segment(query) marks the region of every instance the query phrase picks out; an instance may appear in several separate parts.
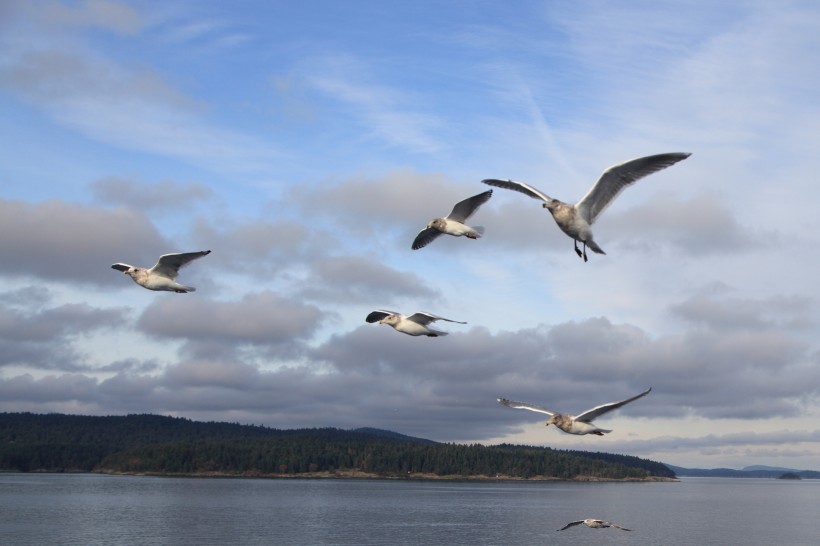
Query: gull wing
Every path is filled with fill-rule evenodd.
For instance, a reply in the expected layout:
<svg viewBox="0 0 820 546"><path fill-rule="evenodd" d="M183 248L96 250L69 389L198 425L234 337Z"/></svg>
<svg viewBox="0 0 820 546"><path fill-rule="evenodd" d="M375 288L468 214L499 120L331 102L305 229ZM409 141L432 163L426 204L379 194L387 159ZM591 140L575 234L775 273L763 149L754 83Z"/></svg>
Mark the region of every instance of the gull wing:
<svg viewBox="0 0 820 546"><path fill-rule="evenodd" d="M502 398L497 398L498 403L507 407L514 409L524 409L536 412L547 414L553 416L558 413L535 405L522 402L513 401L508 399Z"/></svg>
<svg viewBox="0 0 820 546"><path fill-rule="evenodd" d="M589 422L598 417L608 412L612 411L621 407L650 393L652 389L650 388L640 394L622 401L609 403L598 406L588 410L575 417L575 420L582 422Z"/></svg>
<svg viewBox="0 0 820 546"><path fill-rule="evenodd" d="M419 232L412 245L412 249L415 250L419 249L425 246L437 238L442 232L434 228L426 228Z"/></svg>
<svg viewBox="0 0 820 546"><path fill-rule="evenodd" d="M179 269L194 260L210 254L210 250L205 251L185 253L166 254L161 256L156 264L151 268L150 272L156 274L172 279L175 279L178 274Z"/></svg>
<svg viewBox="0 0 820 546"><path fill-rule="evenodd" d="M569 523L557 531L562 531L574 526L579 525L584 523L584 520L577 520L579 521L574 521Z"/></svg>
<svg viewBox="0 0 820 546"><path fill-rule="evenodd" d="M626 531L631 531L631 529L626 528L619 525L615 523L609 522L605 522L605 524L611 527Z"/></svg>
<svg viewBox="0 0 820 546"><path fill-rule="evenodd" d="M517 191L535 199L539 199L549 203L553 199L535 188L527 184L511 180L485 179L481 182L488 185Z"/></svg>
<svg viewBox="0 0 820 546"><path fill-rule="evenodd" d="M465 322L463 322L445 318L438 316L425 312L417 312L410 316L406 319L421 325L426 325L437 320L442 320L455 323L464 324L468 324Z"/></svg>
<svg viewBox="0 0 820 546"><path fill-rule="evenodd" d="M127 270L133 266L131 266L127 264L121 263L116 263L111 266L112 270L113 269L123 272L127 271Z"/></svg>
<svg viewBox="0 0 820 546"><path fill-rule="evenodd" d="M368 323L372 323L377 322L388 316L400 314L394 311L382 310L375 310L368 314L365 320Z"/></svg>
<svg viewBox="0 0 820 546"><path fill-rule="evenodd" d="M456 204L447 218L448 219L463 223L468 218L483 204L488 201L492 194L493 190L490 190L461 201Z"/></svg>
<svg viewBox="0 0 820 546"><path fill-rule="evenodd" d="M577 210L589 224L593 224L597 218L625 188L640 179L670 166L690 156L690 153L664 153L635 159L607 168L583 198L575 205Z"/></svg>

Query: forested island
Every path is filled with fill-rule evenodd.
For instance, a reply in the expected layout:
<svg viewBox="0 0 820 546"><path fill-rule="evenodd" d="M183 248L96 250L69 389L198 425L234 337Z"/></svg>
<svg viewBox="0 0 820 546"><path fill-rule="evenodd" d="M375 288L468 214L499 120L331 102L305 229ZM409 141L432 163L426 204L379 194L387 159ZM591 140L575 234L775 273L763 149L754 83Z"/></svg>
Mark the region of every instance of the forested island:
<svg viewBox="0 0 820 546"><path fill-rule="evenodd" d="M345 430L329 428L281 430L266 427L215 422L198 422L187 419L152 415L107 416L102 417L55 414L0 413L0 470L24 472L86 472L196 476L301 477L370 477L393 478L611 480L662 480L675 478L675 473L662 463L630 456L525 446L440 443L376 429Z"/></svg>

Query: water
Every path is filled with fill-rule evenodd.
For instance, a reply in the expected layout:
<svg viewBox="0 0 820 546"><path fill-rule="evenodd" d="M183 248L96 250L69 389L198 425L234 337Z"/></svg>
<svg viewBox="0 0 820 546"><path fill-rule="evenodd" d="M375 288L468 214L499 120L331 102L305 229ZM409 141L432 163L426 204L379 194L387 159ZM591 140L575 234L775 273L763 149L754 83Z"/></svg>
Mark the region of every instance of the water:
<svg viewBox="0 0 820 546"><path fill-rule="evenodd" d="M675 483L542 483L345 480L279 480L133 477L80 474L0 474L0 545L166 545L253 544L286 545L457 545L630 544L675 546L680 545L812 545L820 543L816 520L820 511L820 481L690 478ZM631 528L633 532L577 526L562 532L555 531L567 522L587 517L609 519Z"/></svg>

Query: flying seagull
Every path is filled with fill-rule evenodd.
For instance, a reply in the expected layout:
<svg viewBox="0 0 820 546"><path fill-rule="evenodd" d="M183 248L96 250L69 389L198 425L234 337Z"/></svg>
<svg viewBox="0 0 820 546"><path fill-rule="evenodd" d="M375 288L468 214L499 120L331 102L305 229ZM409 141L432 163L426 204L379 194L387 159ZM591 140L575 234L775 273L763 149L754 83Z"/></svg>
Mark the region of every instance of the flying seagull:
<svg viewBox="0 0 820 546"><path fill-rule="evenodd" d="M553 424L565 432L578 435L593 434L601 436L612 431L605 429L601 429L592 423L592 420L604 414L619 408L648 394L652 389L650 388L638 395L621 401L604 404L585 411L577 416L559 413L531 404L513 401L503 398L496 398L499 403L509 408L522 409L548 414L550 418L546 421L546 426Z"/></svg>
<svg viewBox="0 0 820 546"><path fill-rule="evenodd" d="M591 528L610 528L610 527L618 529L625 531L632 531L615 523L597 519L588 518L583 520L574 521L569 523L562 528L557 531L562 531L574 526L582 524L586 525Z"/></svg>
<svg viewBox="0 0 820 546"><path fill-rule="evenodd" d="M393 311L379 310L370 312L366 318L366 323L373 323L386 324L398 331L413 336L422 336L435 337L447 335L447 332L440 331L429 328L428 324L438 320L442 320L462 324L467 323L444 318L424 312L417 312L412 315L408 316Z"/></svg>
<svg viewBox="0 0 820 546"><path fill-rule="evenodd" d="M492 189L456 203L449 215L443 218L437 218L430 221L425 229L419 232L412 245L412 249L417 250L427 245L443 233L455 236L465 236L471 239L481 238L485 229L481 226L470 227L464 223L475 211L491 197Z"/></svg>
<svg viewBox="0 0 820 546"><path fill-rule="evenodd" d="M689 157L691 153L666 153L634 159L621 164L612 166L605 170L597 181L580 201L573 205L554 199L527 184L510 180L484 179L483 183L520 192L533 198L543 200L543 207L549 210L560 229L574 240L575 252L587 262L586 247L599 254L606 254L594 240L591 227L598 217L611 203L623 189L644 177L661 170ZM583 243L583 253L578 247L578 242Z"/></svg>
<svg viewBox="0 0 820 546"><path fill-rule="evenodd" d="M210 254L210 250L197 252L168 254L161 256L156 264L150 269L141 268L122 263L115 263L111 267L131 277L133 281L147 289L158 291L170 291L178 293L186 293L196 291L194 287L186 286L175 282L179 269L194 260Z"/></svg>

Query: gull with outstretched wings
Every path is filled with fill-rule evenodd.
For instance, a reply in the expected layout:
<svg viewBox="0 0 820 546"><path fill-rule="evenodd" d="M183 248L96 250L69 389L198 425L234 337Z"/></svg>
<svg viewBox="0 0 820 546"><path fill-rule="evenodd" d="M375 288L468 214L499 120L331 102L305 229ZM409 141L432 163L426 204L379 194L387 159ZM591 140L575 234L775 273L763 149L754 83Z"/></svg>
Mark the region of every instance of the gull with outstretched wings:
<svg viewBox="0 0 820 546"><path fill-rule="evenodd" d="M583 524L591 528L614 528L626 531L631 531L631 529L626 528L615 523L598 519L588 518L587 519L570 522L558 531L562 531L577 525Z"/></svg>
<svg viewBox="0 0 820 546"><path fill-rule="evenodd" d="M158 291L170 291L178 293L186 293L196 291L194 287L183 285L175 281L180 268L194 260L209 255L211 250L197 252L165 254L161 256L156 264L149 269L138 267L122 263L115 263L111 267L131 277L134 282L147 289Z"/></svg>
<svg viewBox="0 0 820 546"><path fill-rule="evenodd" d="M467 323L448 319L424 312L417 312L409 316L393 311L377 310L370 312L366 318L366 323L373 323L386 324L392 327L397 331L413 336L420 336L437 337L447 335L447 332L440 331L432 329L428 325L433 322L440 320L462 324Z"/></svg>
<svg viewBox="0 0 820 546"><path fill-rule="evenodd" d="M475 211L491 197L492 189L456 203L448 216L431 220L423 230L417 235L412 245L412 249L417 250L430 243L443 233L455 236L465 236L470 239L481 238L485 229L481 226L470 227L464 223Z"/></svg>
<svg viewBox="0 0 820 546"><path fill-rule="evenodd" d="M622 401L603 404L590 409L576 416L569 414L564 414L550 410L531 404L509 400L504 398L497 398L498 402L507 407L515 409L524 409L550 415L550 417L546 422L546 426L553 424L564 432L577 435L594 434L601 436L612 431L607 429L602 429L593 424L592 420L604 414L617 409L648 394L652 390L651 387L640 394Z"/></svg>
<svg viewBox="0 0 820 546"><path fill-rule="evenodd" d="M583 198L574 205L566 203L552 198L528 184L511 180L485 179L483 183L493 186L513 190L543 201L543 207L549 210L560 229L574 240L576 254L587 262L586 247L599 254L606 254L593 239L591 227L598 217L625 188L640 179L670 166L689 157L691 153L682 153L674 152L654 155L635 159L607 168ZM578 242L583 243L583 252L578 247Z"/></svg>

